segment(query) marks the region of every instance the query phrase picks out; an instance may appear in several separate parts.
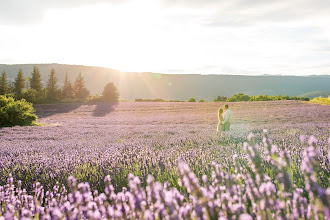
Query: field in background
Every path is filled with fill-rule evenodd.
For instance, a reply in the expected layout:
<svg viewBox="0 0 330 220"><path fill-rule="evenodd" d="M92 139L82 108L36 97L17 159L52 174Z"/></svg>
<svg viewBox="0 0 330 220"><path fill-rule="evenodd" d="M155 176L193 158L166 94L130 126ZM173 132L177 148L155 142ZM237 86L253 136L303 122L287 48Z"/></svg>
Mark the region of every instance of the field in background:
<svg viewBox="0 0 330 220"><path fill-rule="evenodd" d="M280 216L284 213L294 213L291 208L286 210L285 207L292 207L293 198L299 198L305 209L300 216L308 215L308 204L319 204L312 209L322 210L327 200L318 201L319 193L327 195L324 190L330 186L328 181L330 176L328 153L330 137L330 106L309 104L297 101L272 101L270 102L251 102L229 103L232 114L232 127L229 133L215 134L217 123L217 110L225 103L147 103L125 102L117 105L76 103L41 105L35 106L40 121L45 126L0 128L0 185L5 185L11 172L15 185L19 179L23 188L32 193L36 191L34 183L38 181L47 190L56 195L54 186L57 182L72 190L72 179L68 181L70 175L75 176L77 182L89 182L88 186L79 189L81 193L97 190L101 193L111 183L112 193L108 200L114 210L119 210L122 216L145 215L147 210L153 213L160 213L157 207L161 202L167 211L165 216L172 212L170 206L179 213L180 208L185 207L187 212L181 213L182 219L198 215L199 206L205 211L209 204L203 202L207 198L213 205L212 213L222 212L224 216L238 216L243 213L247 213L265 217L267 215ZM143 190L147 185L153 190L150 195L159 194L155 201L151 199L143 209L140 203L146 194ZM320 188L311 199L314 188L308 188L306 181L314 181ZM130 215L122 211L119 205L133 201L137 204L130 203ZM304 172L304 162L311 172L317 171L317 176L310 179ZM174 207L168 200L169 192L180 201ZM306 143L311 135L310 144L315 146L308 156L304 151L309 147ZM126 195L128 189L133 196L122 202L120 195ZM265 201L274 209L264 210L263 203L258 201ZM286 202L285 206L271 206L275 202ZM85 203L72 203L72 207L85 206ZM265 139L263 129L267 129L269 140ZM161 186L152 184L157 181L167 184ZM227 207L228 201L238 206ZM108 174L111 178L111 182L104 179ZM208 182L205 189L199 187ZM209 199L209 194L218 196ZM148 180L150 173L154 178ZM287 160L287 154L292 158ZM249 194L249 189L255 191ZM60 201L56 206L61 207ZM303 161L309 158L309 162ZM118 196L112 197L119 192Z"/></svg>

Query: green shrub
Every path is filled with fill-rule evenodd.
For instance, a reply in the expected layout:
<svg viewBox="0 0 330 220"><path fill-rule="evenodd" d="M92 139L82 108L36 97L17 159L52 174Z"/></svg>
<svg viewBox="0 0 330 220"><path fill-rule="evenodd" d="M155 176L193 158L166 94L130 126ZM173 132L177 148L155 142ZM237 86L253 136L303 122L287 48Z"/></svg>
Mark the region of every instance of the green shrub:
<svg viewBox="0 0 330 220"><path fill-rule="evenodd" d="M199 102L206 102L204 101L206 100L203 99L199 100Z"/></svg>
<svg viewBox="0 0 330 220"><path fill-rule="evenodd" d="M25 99L17 100L13 99L15 98L4 96L0 96L0 127L10 126L21 125L19 126L31 125L35 125L36 123L37 117L34 113L34 110L31 103L27 102Z"/></svg>
<svg viewBox="0 0 330 220"><path fill-rule="evenodd" d="M227 102L235 102L244 101L248 101L250 100L250 96L246 95L242 93L237 93L239 94L236 94L231 97L227 99Z"/></svg>
<svg viewBox="0 0 330 220"><path fill-rule="evenodd" d="M191 98L187 101L190 102L196 102L196 99L195 98Z"/></svg>
<svg viewBox="0 0 330 220"><path fill-rule="evenodd" d="M310 102L315 103L326 105L330 105L330 97L328 98L315 98L311 100L310 101Z"/></svg>
<svg viewBox="0 0 330 220"><path fill-rule="evenodd" d="M236 100L238 99L234 96L229 98L225 101L230 102L237 102L240 100Z"/></svg>
<svg viewBox="0 0 330 220"><path fill-rule="evenodd" d="M227 97L223 96L217 96L217 98L213 101L216 102L225 102L227 99Z"/></svg>
<svg viewBox="0 0 330 220"><path fill-rule="evenodd" d="M90 96L87 101L88 103L103 102L104 101L103 96L101 96L97 94L93 96Z"/></svg>
<svg viewBox="0 0 330 220"><path fill-rule="evenodd" d="M33 89L28 89L23 92L23 97L26 101L31 102L33 103L37 101L38 97L37 99L38 94L37 90Z"/></svg>

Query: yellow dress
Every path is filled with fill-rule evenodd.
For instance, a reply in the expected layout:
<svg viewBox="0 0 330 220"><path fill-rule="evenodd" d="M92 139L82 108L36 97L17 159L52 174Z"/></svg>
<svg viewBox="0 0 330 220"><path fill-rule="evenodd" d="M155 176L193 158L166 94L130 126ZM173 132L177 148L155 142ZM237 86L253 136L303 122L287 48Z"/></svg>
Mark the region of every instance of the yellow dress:
<svg viewBox="0 0 330 220"><path fill-rule="evenodd" d="M217 132L224 131L225 129L224 125L220 123L224 122L222 121L224 120L222 115L218 118L219 122L217 128Z"/></svg>

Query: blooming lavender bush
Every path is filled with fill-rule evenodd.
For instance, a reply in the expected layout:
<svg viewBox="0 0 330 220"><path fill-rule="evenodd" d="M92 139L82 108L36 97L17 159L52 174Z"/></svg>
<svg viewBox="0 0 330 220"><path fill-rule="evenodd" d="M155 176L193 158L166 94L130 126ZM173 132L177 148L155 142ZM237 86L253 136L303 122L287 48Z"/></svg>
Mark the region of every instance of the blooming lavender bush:
<svg viewBox="0 0 330 220"><path fill-rule="evenodd" d="M94 219L214 219L222 218L226 219L273 219L277 218L288 219L310 218L319 219L330 219L330 187L324 189L319 185L317 176L322 167L319 162L319 154L315 147L315 138L310 136L309 145L304 151L304 155L300 169L303 176L304 183L299 187L293 182L292 159L287 151L281 151L265 136L263 147L267 156L263 155L259 145L252 145L248 143L244 143L245 156L234 155L230 160L234 171L228 170L220 164L211 163L212 176L202 175L202 183L196 175L185 162L179 160L178 169L178 187L171 187L168 182L162 183L156 182L150 174L147 178L146 187L143 187L140 179L132 174L128 174L128 188L124 187L117 194L108 174L104 180L104 189L101 193L97 190L92 191L89 183L85 182L77 184L77 180L72 175L68 179L68 188L57 183L53 188L45 192L44 188L38 181L34 184L33 193L29 194L26 190L21 188L21 180L14 187L13 178L10 174L6 185L0 187L0 200L1 204L0 215L7 219L16 218L63 219L79 219L83 218ZM273 176L267 175L267 168L271 167ZM245 160L249 161L243 167L240 163ZM329 154L326 162L329 169Z"/></svg>
<svg viewBox="0 0 330 220"><path fill-rule="evenodd" d="M325 219L329 218L330 167L329 162L329 107L323 106L317 108L313 105L307 105L292 101L280 102L282 111L277 113L278 103L259 103L255 106L246 103L232 104L234 114L232 132L215 135L216 122L213 110L217 108L218 104L192 103L122 103L112 112L105 117L93 117L94 105L82 106L68 112L61 106L53 106L43 106L35 107L42 123L49 125L42 127L21 127L5 128L0 130L0 196L1 216L8 218L78 219L82 218L153 219L271 219L279 217L288 219L311 218ZM54 109L56 114L43 117L42 113ZM250 108L264 109L256 115ZM268 133L262 129L268 127Z"/></svg>

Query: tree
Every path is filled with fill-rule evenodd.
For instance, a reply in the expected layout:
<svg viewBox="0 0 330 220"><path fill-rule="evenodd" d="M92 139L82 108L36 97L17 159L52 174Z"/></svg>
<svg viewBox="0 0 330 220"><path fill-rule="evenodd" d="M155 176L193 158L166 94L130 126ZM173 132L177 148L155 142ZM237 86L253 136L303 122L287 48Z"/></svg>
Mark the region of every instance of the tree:
<svg viewBox="0 0 330 220"><path fill-rule="evenodd" d="M30 79L30 88L36 90L37 92L37 97L41 98L42 96L43 86L41 80L41 75L39 69L37 65L36 64L33 68L32 75Z"/></svg>
<svg viewBox="0 0 330 220"><path fill-rule="evenodd" d="M281 95L277 95L279 96L274 97L274 100L284 100L284 97Z"/></svg>
<svg viewBox="0 0 330 220"><path fill-rule="evenodd" d="M300 100L303 101L310 101L310 98L306 97L301 97ZM329 99L330 101L330 98L328 98Z"/></svg>
<svg viewBox="0 0 330 220"><path fill-rule="evenodd" d="M190 102L196 102L196 99L195 98L191 98L187 101Z"/></svg>
<svg viewBox="0 0 330 220"><path fill-rule="evenodd" d="M33 103L37 101L38 99L37 91L34 89L26 89L23 93L23 97L27 102L31 102Z"/></svg>
<svg viewBox="0 0 330 220"><path fill-rule="evenodd" d="M223 96L217 96L217 98L213 101L216 102L225 102L227 99L227 97Z"/></svg>
<svg viewBox="0 0 330 220"><path fill-rule="evenodd" d="M65 81L63 86L62 89L62 95L63 99L70 99L74 98L74 90L71 82L68 76L68 73L66 73Z"/></svg>
<svg viewBox="0 0 330 220"><path fill-rule="evenodd" d="M242 93L237 93L239 94L236 94L231 97L227 99L227 102L235 102L244 101L248 101L250 100L250 96L246 95Z"/></svg>
<svg viewBox="0 0 330 220"><path fill-rule="evenodd" d="M87 98L90 94L89 90L86 88L85 87L85 82L83 77L81 73L82 72L80 72L77 77L75 81L74 86L75 97L78 99L83 99Z"/></svg>
<svg viewBox="0 0 330 220"><path fill-rule="evenodd" d="M22 96L25 85L25 81L21 67L18 72L17 76L15 80L14 87L15 95L17 98L21 98L21 96Z"/></svg>
<svg viewBox="0 0 330 220"><path fill-rule="evenodd" d="M231 97L226 100L228 102L237 102L240 100L236 100L238 99L234 96Z"/></svg>
<svg viewBox="0 0 330 220"><path fill-rule="evenodd" d="M199 102L206 102L204 101L206 100L203 99L199 100Z"/></svg>
<svg viewBox="0 0 330 220"><path fill-rule="evenodd" d="M6 73L4 70L1 75L0 82L0 95L4 95L8 93L9 93L9 89L7 79Z"/></svg>
<svg viewBox="0 0 330 220"><path fill-rule="evenodd" d="M269 101L275 99L270 96L266 95L258 95L258 97L257 95L255 99L257 99L254 101Z"/></svg>
<svg viewBox="0 0 330 220"><path fill-rule="evenodd" d="M11 81L9 81L8 84L8 91L9 89L8 93L10 93L14 94L15 92L15 82Z"/></svg>
<svg viewBox="0 0 330 220"><path fill-rule="evenodd" d="M25 88L28 89L30 88L30 77L26 77L25 80Z"/></svg>
<svg viewBox="0 0 330 220"><path fill-rule="evenodd" d="M52 68L49 75L49 79L48 80L46 90L47 88L47 99L54 100L56 100L58 97L58 92L57 79L56 77L54 68Z"/></svg>
<svg viewBox="0 0 330 220"><path fill-rule="evenodd" d="M115 85L113 84L115 83L108 83L104 88L103 93L102 91L103 100L107 102L118 102L119 96L119 94Z"/></svg>
<svg viewBox="0 0 330 220"><path fill-rule="evenodd" d="M256 96L251 96L249 101L257 101L257 100Z"/></svg>

